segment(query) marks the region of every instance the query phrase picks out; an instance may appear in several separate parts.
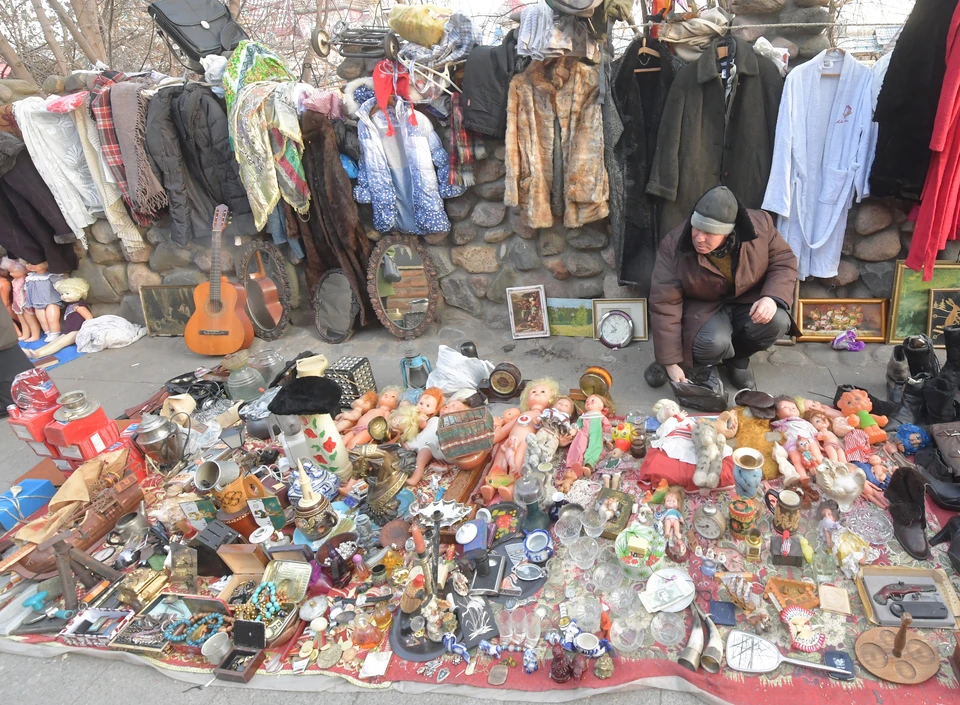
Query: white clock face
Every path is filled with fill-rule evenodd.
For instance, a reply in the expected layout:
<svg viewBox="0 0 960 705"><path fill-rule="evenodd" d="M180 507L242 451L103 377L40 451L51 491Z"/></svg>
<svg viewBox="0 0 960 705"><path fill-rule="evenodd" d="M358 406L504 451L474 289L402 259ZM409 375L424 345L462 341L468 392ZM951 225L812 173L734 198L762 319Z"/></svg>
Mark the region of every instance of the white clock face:
<svg viewBox="0 0 960 705"><path fill-rule="evenodd" d="M616 314L612 315L608 315L602 320L600 333L603 340L609 344L621 346L625 345L631 340L633 332L630 318L623 315Z"/></svg>
<svg viewBox="0 0 960 705"><path fill-rule="evenodd" d="M696 518L694 522L694 528L701 536L712 540L718 538L721 532L720 527L715 520L705 516L701 516Z"/></svg>

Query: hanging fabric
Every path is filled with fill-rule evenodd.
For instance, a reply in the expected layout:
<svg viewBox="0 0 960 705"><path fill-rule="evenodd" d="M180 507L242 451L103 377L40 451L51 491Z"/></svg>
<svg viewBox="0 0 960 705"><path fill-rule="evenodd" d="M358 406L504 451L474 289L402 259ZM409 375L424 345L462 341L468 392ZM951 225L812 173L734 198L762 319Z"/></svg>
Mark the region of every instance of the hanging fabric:
<svg viewBox="0 0 960 705"><path fill-rule="evenodd" d="M772 61L755 53L749 43L737 38L734 47L734 72L730 82L722 80L718 63L719 40L715 40L696 62L682 67L671 86L660 127L647 193L665 199L661 217L661 231L664 235L687 221L699 197L717 185L727 185L747 208L757 209L761 206L772 160L777 118L784 81Z"/></svg>
<svg viewBox="0 0 960 705"><path fill-rule="evenodd" d="M848 214L855 193L858 202L869 194L868 177L875 147L876 125L872 121L871 101L872 72L850 53L828 50L792 70L787 77L779 111L773 160L762 208L779 215L778 228L797 256L800 280L809 276L828 278L837 274Z"/></svg>
<svg viewBox="0 0 960 705"><path fill-rule="evenodd" d="M112 87L110 97L119 148L127 177L130 197L136 210L141 213L148 215L156 221L167 207L167 197L149 162L144 148L147 105L147 99L143 94L144 84L132 82L124 82Z"/></svg>
<svg viewBox="0 0 960 705"><path fill-rule="evenodd" d="M940 93L937 113L929 146L932 154L923 189L918 216L906 264L913 269L923 271L923 281L931 280L938 251L945 247L947 241L957 239L960 226L960 4L954 11L947 36L945 80Z"/></svg>
<svg viewBox="0 0 960 705"><path fill-rule="evenodd" d="M284 82L296 80L281 57L267 47L252 41L242 40L228 60L223 77L224 96L228 115L232 113L234 104L241 89L249 83L265 81L279 81Z"/></svg>

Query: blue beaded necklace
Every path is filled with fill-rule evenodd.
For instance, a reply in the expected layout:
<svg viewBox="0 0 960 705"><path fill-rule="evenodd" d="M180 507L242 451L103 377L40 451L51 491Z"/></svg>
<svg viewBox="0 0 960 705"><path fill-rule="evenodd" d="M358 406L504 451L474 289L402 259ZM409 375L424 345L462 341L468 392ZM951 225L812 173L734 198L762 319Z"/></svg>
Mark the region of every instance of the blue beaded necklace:
<svg viewBox="0 0 960 705"><path fill-rule="evenodd" d="M163 635L165 640L175 643L185 642L187 646L198 647L203 645L205 641L218 632L224 623L224 616L219 613L211 613L195 622L190 618L175 621L165 629ZM192 639L188 636L206 623L210 625L198 639ZM175 633L181 625L186 627L183 633L178 635Z"/></svg>
<svg viewBox="0 0 960 705"><path fill-rule="evenodd" d="M259 585L255 590L250 601L250 602L258 607L260 612L253 620L268 622L280 611L281 605L277 598L277 588L275 582L269 581ZM261 601L261 595L265 590L267 594L265 598Z"/></svg>

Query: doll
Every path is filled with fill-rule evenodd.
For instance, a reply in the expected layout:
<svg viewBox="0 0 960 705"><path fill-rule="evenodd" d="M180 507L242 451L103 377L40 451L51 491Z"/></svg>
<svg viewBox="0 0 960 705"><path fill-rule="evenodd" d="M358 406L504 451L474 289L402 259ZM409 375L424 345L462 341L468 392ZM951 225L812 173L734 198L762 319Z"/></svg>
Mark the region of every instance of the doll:
<svg viewBox="0 0 960 705"><path fill-rule="evenodd" d="M373 440L367 430L370 422L379 417L388 418L391 412L397 409L401 391L399 387L391 386L383 389L380 393L376 406L365 413L359 418L354 426L342 436L345 444L348 449L369 443Z"/></svg>
<svg viewBox="0 0 960 705"><path fill-rule="evenodd" d="M800 413L796 403L791 397L782 396L775 398L775 408L777 419L770 423L771 428L780 431L783 436L783 447L796 472L796 477L789 478L807 486L810 481L808 470L814 469L823 459L819 446L815 440L819 432L812 424L800 417ZM801 437L807 440L798 448L798 441Z"/></svg>
<svg viewBox="0 0 960 705"><path fill-rule="evenodd" d="M406 445L408 449L413 450L417 453L415 469L406 482L409 486L416 486L420 482L428 466L434 461L448 462L441 449L438 435L440 419L443 415L465 411L469 408L462 400L451 400L438 409L439 413L427 419L425 426ZM423 410L418 408L418 423L423 417Z"/></svg>
<svg viewBox="0 0 960 705"><path fill-rule="evenodd" d="M341 413L336 416L336 428L342 434L353 428L362 416L374 408L378 399L375 391L370 390L352 402L350 411Z"/></svg>
<svg viewBox="0 0 960 705"><path fill-rule="evenodd" d="M898 427L896 434L896 442L898 450L907 455L914 455L920 450L931 444L931 439L927 431L918 426L911 424L905 424Z"/></svg>
<svg viewBox="0 0 960 705"><path fill-rule="evenodd" d="M436 417L444 401L443 392L438 388L432 387L424 390L417 402L417 407L420 413L419 425L421 430L425 428L429 419Z"/></svg>
<svg viewBox="0 0 960 705"><path fill-rule="evenodd" d="M61 274L49 274L47 261L36 265L27 265L28 272L25 285L26 295L26 307L30 309L37 318L41 327L46 334L44 342L51 342L61 334L60 311L63 301L53 284L65 277Z"/></svg>
<svg viewBox="0 0 960 705"><path fill-rule="evenodd" d="M831 429L832 424L829 416L821 410L810 408L805 412L804 417L817 431L816 440L820 443L823 454L829 459L835 462L847 463L844 449L838 437Z"/></svg>
<svg viewBox="0 0 960 705"><path fill-rule="evenodd" d="M94 317L85 299L89 292L89 285L86 280L79 278L68 278L56 282L54 286L67 306L65 310L61 334L50 342L35 350L24 349L24 353L31 359L39 359L49 355L53 355L76 342L77 336L84 323Z"/></svg>
<svg viewBox="0 0 960 705"><path fill-rule="evenodd" d="M11 277L9 271L2 266L2 262L0 262L0 300L10 316L18 333L18 340L23 340L24 336L17 316L13 309L13 287Z"/></svg>
<svg viewBox="0 0 960 705"><path fill-rule="evenodd" d="M852 427L862 429L867 435L870 444L882 443L887 440L887 435L881 428L887 424L887 417L872 414L872 403L867 392L859 389L854 389L842 394L837 404L838 408L847 415L847 420Z"/></svg>
<svg viewBox="0 0 960 705"><path fill-rule="evenodd" d="M881 456L875 453L871 453L868 457L867 462L869 465L869 471L865 471L867 475L867 480L873 483L879 487L884 488L889 484L888 477L892 471Z"/></svg>
<svg viewBox="0 0 960 705"><path fill-rule="evenodd" d="M661 399L653 407L653 412L660 425L652 438L641 467L641 483L653 485L665 480L668 485L681 485L689 492L700 488L694 478L703 479L697 474L698 464L697 447L693 440L693 433L699 420L688 416L673 399ZM717 444L713 447L721 451L720 474L715 487L730 487L734 485L732 451L724 442L722 447ZM721 439L725 438L722 431L718 432L713 424L710 430Z"/></svg>
<svg viewBox="0 0 960 705"><path fill-rule="evenodd" d="M28 273L23 263L17 260L4 257L0 265L9 272L11 279L11 288L12 292L11 309L19 323L20 327L19 341L27 342L34 342L40 339L41 329L39 323L32 310L26 306L26 277Z"/></svg>
<svg viewBox="0 0 960 705"><path fill-rule="evenodd" d="M664 498L664 506L666 510L662 517L663 534L668 543L675 541L681 544L682 540L681 528L684 522L683 514L685 494L683 488L678 486L674 486L669 488Z"/></svg>
<svg viewBox="0 0 960 705"><path fill-rule="evenodd" d="M598 395L589 395L585 401L584 406L585 411L580 417L577 422L579 429L576 436L570 446L566 461L566 468L575 470L581 467L585 475L589 475L603 451L604 435L611 433L611 425L609 421L603 414L605 403L604 399Z"/></svg>
<svg viewBox="0 0 960 705"><path fill-rule="evenodd" d="M526 439L527 445L526 462L529 466L535 468L542 463L551 463L559 447L568 447L576 435L576 427L570 423L575 420L577 411L573 402L569 397L563 396L556 399L550 408L544 410L540 416L540 428L535 434L529 433Z"/></svg>
<svg viewBox="0 0 960 705"><path fill-rule="evenodd" d="M817 513L819 517L818 530L828 549L835 558L843 573L850 579L855 578L859 572L859 566L867 563L876 558L875 552L865 540L839 523L839 509L837 503L833 500L825 500L818 506Z"/></svg>
<svg viewBox="0 0 960 705"><path fill-rule="evenodd" d="M559 389L558 383L551 379L543 378L528 384L521 396L521 414L513 421L502 425L499 434L495 434L495 441L498 435L504 439L500 444L493 458L491 470L498 469L502 472L507 472L515 477L519 476L525 459L528 434L536 432L541 414L557 396Z"/></svg>

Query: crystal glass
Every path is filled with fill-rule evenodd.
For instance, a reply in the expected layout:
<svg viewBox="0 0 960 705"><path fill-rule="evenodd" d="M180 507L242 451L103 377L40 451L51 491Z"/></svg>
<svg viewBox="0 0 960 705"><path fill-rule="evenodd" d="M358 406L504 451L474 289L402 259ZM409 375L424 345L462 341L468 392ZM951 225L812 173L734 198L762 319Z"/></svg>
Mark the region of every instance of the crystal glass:
<svg viewBox="0 0 960 705"><path fill-rule="evenodd" d="M601 604L598 598L590 596L585 596L573 604L572 614L581 630L585 632L595 632L599 629L602 610Z"/></svg>
<svg viewBox="0 0 960 705"><path fill-rule="evenodd" d="M581 520L584 532L588 537L597 538L601 535L606 524L606 518L596 510L591 508L585 511L581 516Z"/></svg>
<svg viewBox="0 0 960 705"><path fill-rule="evenodd" d="M555 534L561 545L568 546L580 536L581 530L581 520L579 515L563 515L556 523L554 529Z"/></svg>
<svg viewBox="0 0 960 705"><path fill-rule="evenodd" d="M595 538L588 537L579 537L569 547L569 555L574 564L582 570L590 570L593 566L599 551L599 545Z"/></svg>
<svg viewBox="0 0 960 705"><path fill-rule="evenodd" d="M536 648L540 638L542 629L541 617L535 611L531 611L526 617L524 622L525 630L525 640L524 647L528 649Z"/></svg>
<svg viewBox="0 0 960 705"><path fill-rule="evenodd" d="M526 625L527 615L522 609L515 609L510 618L512 634L511 639L511 644L516 647L522 648L526 638ZM501 640L501 645L504 643Z"/></svg>
<svg viewBox="0 0 960 705"><path fill-rule="evenodd" d="M495 614L494 618L500 638L500 645L505 648L509 645L513 635L512 616L510 612L505 609L503 609Z"/></svg>
<svg viewBox="0 0 960 705"><path fill-rule="evenodd" d="M621 653L632 653L637 651L641 648L645 631L639 620L632 617L621 617L613 620L610 632L610 640L612 645Z"/></svg>
<svg viewBox="0 0 960 705"><path fill-rule="evenodd" d="M607 603L610 608L611 616L615 618L620 617L626 617L632 615L636 610L639 600L637 594L629 584L617 588L612 591L607 598Z"/></svg>
<svg viewBox="0 0 960 705"><path fill-rule="evenodd" d="M682 642L687 632L683 618L677 613L660 612L654 617L651 627L655 641L665 646L674 646Z"/></svg>
<svg viewBox="0 0 960 705"><path fill-rule="evenodd" d="M593 577L593 581L598 589L604 593L609 593L615 590L621 586L624 580L623 572L618 565L607 562L599 562L594 570Z"/></svg>
<svg viewBox="0 0 960 705"><path fill-rule="evenodd" d="M249 366L261 373L265 381L268 386L285 368L285 360L273 348L263 348L249 358Z"/></svg>

